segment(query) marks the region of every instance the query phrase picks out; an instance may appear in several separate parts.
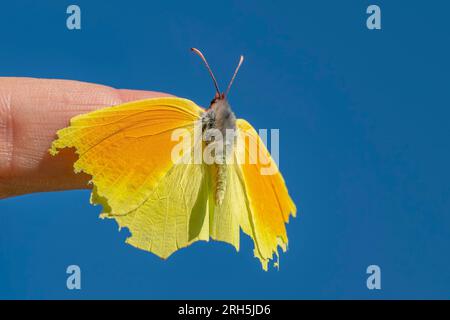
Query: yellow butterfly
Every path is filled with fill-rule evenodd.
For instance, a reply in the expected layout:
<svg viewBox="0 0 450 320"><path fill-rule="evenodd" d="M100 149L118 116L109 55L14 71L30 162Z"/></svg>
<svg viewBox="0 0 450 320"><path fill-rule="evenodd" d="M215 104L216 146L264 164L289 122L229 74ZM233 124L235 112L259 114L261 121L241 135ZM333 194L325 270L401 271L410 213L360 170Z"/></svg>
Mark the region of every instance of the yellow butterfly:
<svg viewBox="0 0 450 320"><path fill-rule="evenodd" d="M120 227L127 227L132 235L125 241L138 248L149 251L162 258L166 258L179 249L187 246L198 240L212 239L229 243L239 250L240 229L254 240L254 254L261 262L263 269L267 271L268 263L276 255L278 267L278 245L286 252L288 241L285 226L291 214L295 216L296 208L288 193L285 183L274 162L255 129L244 119L236 119L227 100L228 92L243 61L242 56L225 93L221 93L216 80L206 60L200 51L195 48L191 49L202 58L214 82L216 94L208 109L202 109L190 100L172 97L146 99L105 108L72 118L69 127L59 130L50 150L51 155L56 155L61 148L74 147L79 157L74 164L75 172L84 172L92 176L93 189L90 203L103 205L102 217L114 218ZM207 148L213 149L208 151L214 161L210 163L202 159ZM195 154L200 147L200 161L191 161ZM262 173L267 167L276 169L268 174ZM178 160L174 160L174 155L178 155Z"/></svg>

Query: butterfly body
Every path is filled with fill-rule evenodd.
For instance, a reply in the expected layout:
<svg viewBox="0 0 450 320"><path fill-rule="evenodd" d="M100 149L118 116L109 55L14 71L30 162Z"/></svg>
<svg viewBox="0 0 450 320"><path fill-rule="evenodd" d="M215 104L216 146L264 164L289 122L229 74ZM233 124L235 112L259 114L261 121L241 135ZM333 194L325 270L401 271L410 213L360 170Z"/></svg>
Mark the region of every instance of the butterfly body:
<svg viewBox="0 0 450 320"><path fill-rule="evenodd" d="M215 179L215 198L218 205L222 204L226 189L226 183L227 165L233 152L235 142L236 118L227 100L223 97L215 98L212 102L210 106L202 116L203 122L204 134L207 136L206 140L207 144L212 143L217 144L221 144L220 148L216 148L215 160L215 168L216 172ZM217 130L219 134L214 134L213 130ZM214 135L214 139L210 138Z"/></svg>

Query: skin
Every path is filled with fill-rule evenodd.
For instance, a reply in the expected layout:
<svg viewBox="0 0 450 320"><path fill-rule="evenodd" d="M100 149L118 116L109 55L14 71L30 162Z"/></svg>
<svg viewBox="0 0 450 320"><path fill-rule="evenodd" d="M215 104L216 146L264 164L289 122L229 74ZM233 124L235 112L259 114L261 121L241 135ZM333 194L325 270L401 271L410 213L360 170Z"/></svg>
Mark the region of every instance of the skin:
<svg viewBox="0 0 450 320"><path fill-rule="evenodd" d="M88 181L90 176L83 174L74 174L73 169L73 164L76 159L75 151L68 149L63 150L54 158L47 152L56 136L56 131L67 126L71 118L79 114L86 113L101 108L120 104L130 101L142 99L169 96L168 94L150 91L126 90L95 84L76 81L45 79L23 78L0 77L0 199L29 193L40 192L89 188Z"/></svg>

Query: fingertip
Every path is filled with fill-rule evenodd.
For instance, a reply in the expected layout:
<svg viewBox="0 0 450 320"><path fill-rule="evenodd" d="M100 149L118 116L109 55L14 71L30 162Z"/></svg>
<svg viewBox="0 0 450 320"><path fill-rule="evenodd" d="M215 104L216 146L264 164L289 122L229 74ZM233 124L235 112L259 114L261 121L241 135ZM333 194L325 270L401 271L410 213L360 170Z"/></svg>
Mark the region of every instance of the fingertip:
<svg viewBox="0 0 450 320"><path fill-rule="evenodd" d="M24 78L0 78L0 156L11 153L12 165L7 167L0 162L0 198L10 196L33 192L62 190L86 188L89 176L82 174L74 174L73 165L77 158L74 152L70 150L62 151L55 157L51 156L48 151L54 139L58 130L68 126L71 118L80 114L87 113L102 108L142 99L171 96L165 93L153 91L118 89L98 84L67 80ZM11 137L10 141L3 142L1 137ZM6 150L7 142L12 145Z"/></svg>
<svg viewBox="0 0 450 320"><path fill-rule="evenodd" d="M120 99L124 102L128 102L132 101L137 100L152 98L165 97L169 97L173 95L171 95L166 93L155 91L136 90L124 89L117 89Z"/></svg>

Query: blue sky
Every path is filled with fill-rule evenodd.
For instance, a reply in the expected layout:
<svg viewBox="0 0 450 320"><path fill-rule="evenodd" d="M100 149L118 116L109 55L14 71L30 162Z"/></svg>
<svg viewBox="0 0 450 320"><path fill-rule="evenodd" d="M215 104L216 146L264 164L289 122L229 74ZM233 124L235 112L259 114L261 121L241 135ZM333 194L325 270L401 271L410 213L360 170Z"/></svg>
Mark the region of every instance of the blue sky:
<svg viewBox="0 0 450 320"><path fill-rule="evenodd" d="M213 89L207 73L197 58L188 51L191 46L203 49L222 86L227 82L241 53L247 57L231 92L230 101L237 116L247 119L257 128L280 128L280 166L291 194L299 209L299 216L288 225L289 251L282 255L280 271L262 272L258 260L252 257L252 242L244 237L240 253L224 243L197 243L176 253L167 262L125 244L126 231L118 232L116 222L97 219L100 209L89 205L89 191L77 191L29 195L0 201L0 298L363 298L450 298L449 133L449 29L447 16L450 6L442 1L423 2L401 1L292 1L281 3L270 1L189 2L182 1L129 1L24 1L3 3L0 15L0 75L71 79L107 84L113 87L165 91L207 106L213 95ZM66 27L66 7L71 4L80 5L82 13L82 30L70 32ZM66 266L78 264L82 271L82 291L66 290ZM371 31L366 28L366 7L371 4L379 5L382 12L382 30ZM366 267L372 264L380 265L382 275L382 290L368 290L366 286Z"/></svg>

